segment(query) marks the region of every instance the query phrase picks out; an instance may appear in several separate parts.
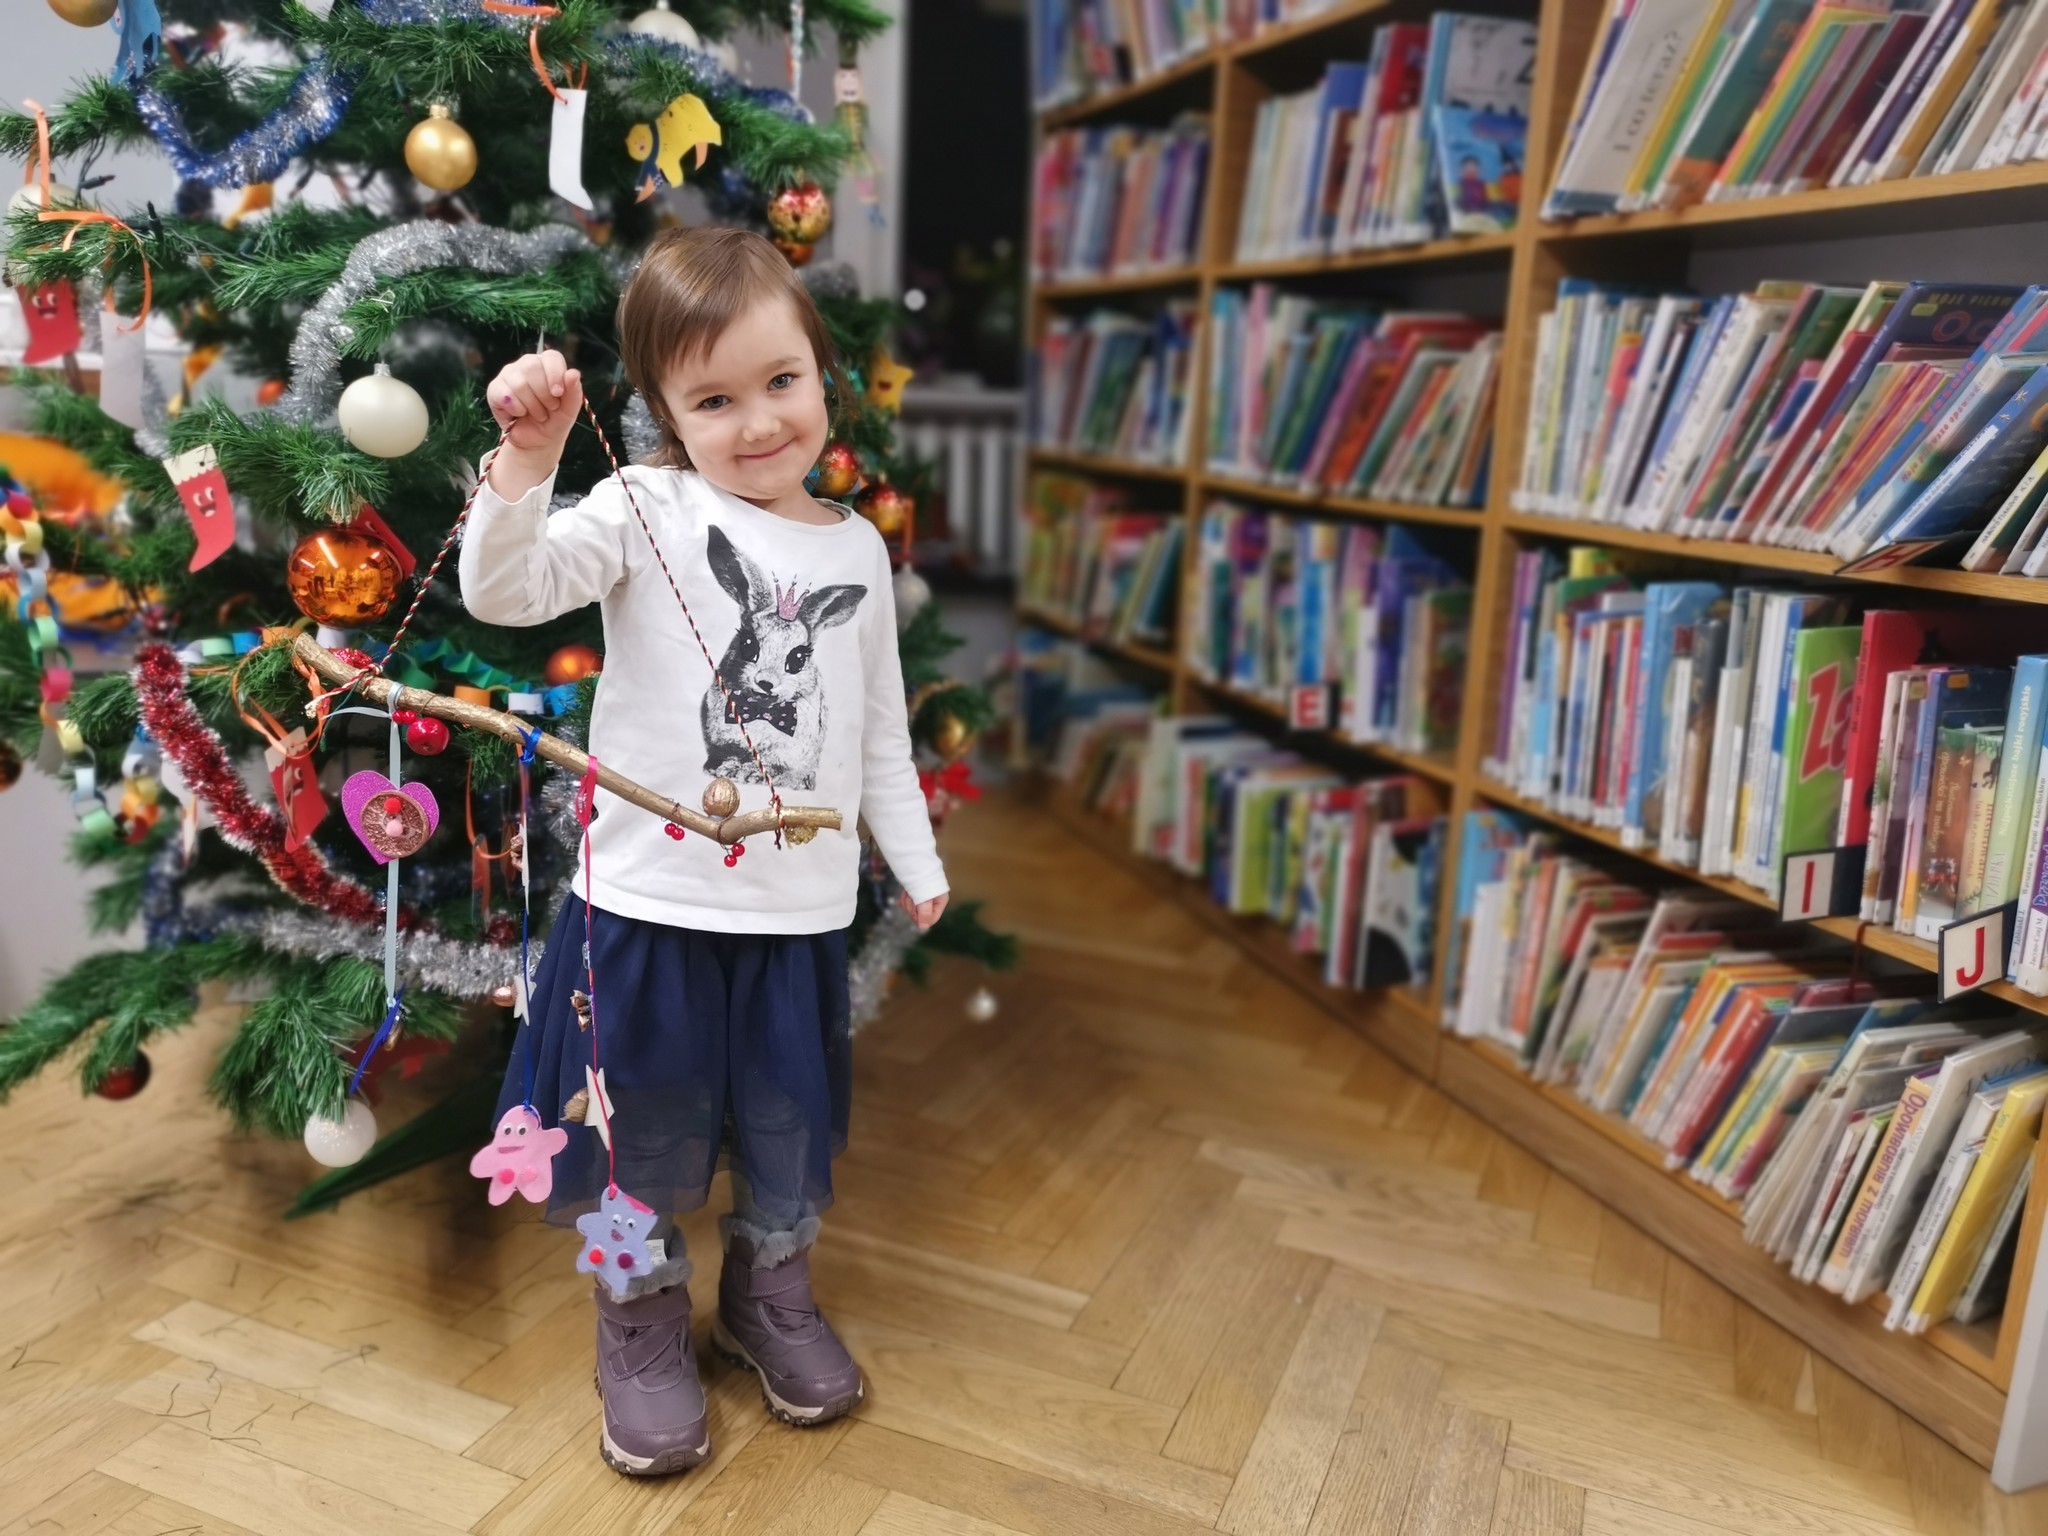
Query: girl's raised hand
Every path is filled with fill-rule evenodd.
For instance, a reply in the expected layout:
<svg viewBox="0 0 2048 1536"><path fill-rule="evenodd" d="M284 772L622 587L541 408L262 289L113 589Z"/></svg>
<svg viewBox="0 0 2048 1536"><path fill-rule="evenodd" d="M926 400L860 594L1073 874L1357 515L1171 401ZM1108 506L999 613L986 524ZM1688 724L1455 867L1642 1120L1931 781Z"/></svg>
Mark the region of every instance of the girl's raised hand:
<svg viewBox="0 0 2048 1536"><path fill-rule="evenodd" d="M501 370L488 387L490 408L499 425L508 431L508 446L525 456L546 460L550 467L559 460L569 432L575 424L583 402L579 370L568 367L561 352L549 349L520 357Z"/></svg>

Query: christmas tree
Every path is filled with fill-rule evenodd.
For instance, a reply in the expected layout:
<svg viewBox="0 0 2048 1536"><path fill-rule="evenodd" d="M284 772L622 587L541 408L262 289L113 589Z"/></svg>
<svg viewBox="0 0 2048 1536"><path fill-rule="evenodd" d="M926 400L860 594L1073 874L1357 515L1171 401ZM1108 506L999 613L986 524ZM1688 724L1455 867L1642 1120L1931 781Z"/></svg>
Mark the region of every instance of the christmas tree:
<svg viewBox="0 0 2048 1536"><path fill-rule="evenodd" d="M0 786L32 760L72 787L76 859L104 873L89 920L108 933L142 922L146 947L91 955L0 1031L0 1095L71 1052L87 1089L128 1093L145 1077L148 1037L189 1021L203 983L242 982L256 998L219 1060L211 1087L236 1125L296 1137L319 1124L332 1161L360 1158L367 1139L354 1080L454 1040L465 1001L516 1004L515 976L575 869L574 777L522 759L519 734L448 728L437 716L364 719L368 684L381 678L497 711L573 746L602 674L597 612L510 631L474 621L439 563L495 431L478 388L507 358L546 339L578 364L607 440L634 454L649 425L619 368L611 315L636 248L672 216L667 187L697 184L722 220L766 227L820 298L860 403L837 422L816 480L908 547L922 471L895 456L893 418L906 376L886 351L894 303L860 297L849 269L812 261L842 171L868 186L857 51L888 19L860 0L701 0L688 13L594 0L532 6L503 0L159 0L127 0L108 30L116 65L56 107L0 116L0 147L32 167L8 214L9 274L30 325L34 423L118 494L118 505L39 507L33 486L15 482L0 515L11 583L0 631ZM990 710L985 696L943 673L952 640L908 565L897 576L908 700L936 815L973 788L963 757ZM1005 965L1010 946L961 901L922 939L897 915L886 871L873 861L851 947L857 1021L874 1012L888 977L946 951ZM441 825L417 850L381 869L334 801L346 772L381 766L404 729L403 780L431 792ZM822 24L838 41L837 119L815 123L788 90L744 83L725 39L738 27L787 36L794 70ZM91 170L102 149L156 145L182 178L175 208L101 208ZM485 1129L472 1092L384 1140L379 1173L469 1142ZM169 315L187 349L183 389L168 400L143 365L140 322ZM83 626L139 640L131 669L75 672L69 641ZM580 492L611 468L597 433L576 433L559 483ZM207 385L208 368L261 382L253 408L237 412ZM361 683L338 691L307 662L308 632ZM50 0L68 21L108 22L113 0ZM95 392L70 360L95 334L104 366ZM251 790L236 767L265 752L271 789ZM254 42L275 62L237 57L223 42Z"/></svg>

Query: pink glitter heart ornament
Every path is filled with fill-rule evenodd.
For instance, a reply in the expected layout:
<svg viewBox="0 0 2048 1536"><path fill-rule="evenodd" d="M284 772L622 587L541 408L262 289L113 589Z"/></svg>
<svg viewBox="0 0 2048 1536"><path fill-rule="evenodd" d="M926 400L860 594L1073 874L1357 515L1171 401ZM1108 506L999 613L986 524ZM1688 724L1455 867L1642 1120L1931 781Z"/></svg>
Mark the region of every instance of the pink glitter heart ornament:
<svg viewBox="0 0 2048 1536"><path fill-rule="evenodd" d="M439 809L432 792L422 782L395 786L386 776L371 769L353 774L343 786L341 799L347 822L379 865L416 853L438 827Z"/></svg>

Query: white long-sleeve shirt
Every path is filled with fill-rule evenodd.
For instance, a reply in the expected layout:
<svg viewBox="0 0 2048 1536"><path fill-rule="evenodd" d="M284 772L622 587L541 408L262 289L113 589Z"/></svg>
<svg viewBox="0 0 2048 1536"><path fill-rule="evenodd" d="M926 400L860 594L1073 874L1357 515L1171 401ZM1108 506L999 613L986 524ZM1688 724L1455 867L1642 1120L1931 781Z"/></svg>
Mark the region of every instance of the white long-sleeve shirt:
<svg viewBox="0 0 2048 1536"><path fill-rule="evenodd" d="M670 573L686 600L784 805L837 808L843 830L821 830L808 845L775 848L773 834L755 837L732 869L715 840L694 834L673 841L659 818L600 790L591 836L593 904L604 911L670 925L725 932L812 934L846 926L854 916L859 862L856 826L862 818L911 898L924 901L948 889L912 756L887 549L875 527L851 512L826 527L796 523L723 492L693 472L632 466L625 471ZM618 481L607 478L581 504L549 515L553 477L513 503L480 487L460 551L460 584L467 606L480 620L507 625L535 625L595 601L602 606L606 658L591 725L590 751L605 765L694 809L716 776L738 785L742 812L768 807L770 794Z"/></svg>

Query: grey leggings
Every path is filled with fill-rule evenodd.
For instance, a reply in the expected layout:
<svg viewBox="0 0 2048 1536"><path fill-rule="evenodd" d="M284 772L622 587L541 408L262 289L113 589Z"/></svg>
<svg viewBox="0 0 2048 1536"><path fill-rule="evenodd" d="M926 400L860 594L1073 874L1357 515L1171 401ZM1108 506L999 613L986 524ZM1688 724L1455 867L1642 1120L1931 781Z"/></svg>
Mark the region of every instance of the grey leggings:
<svg viewBox="0 0 2048 1536"><path fill-rule="evenodd" d="M820 1227L819 1217L809 1216L792 1223L757 1206L751 1186L736 1164L731 1169L733 1210L719 1219L721 1242L729 1247L735 1236L746 1238L753 1247L755 1268L774 1267L814 1244ZM694 1272L682 1234L671 1217L664 1217L653 1235L664 1243L665 1257L660 1265L629 1282L628 1299L686 1284Z"/></svg>

